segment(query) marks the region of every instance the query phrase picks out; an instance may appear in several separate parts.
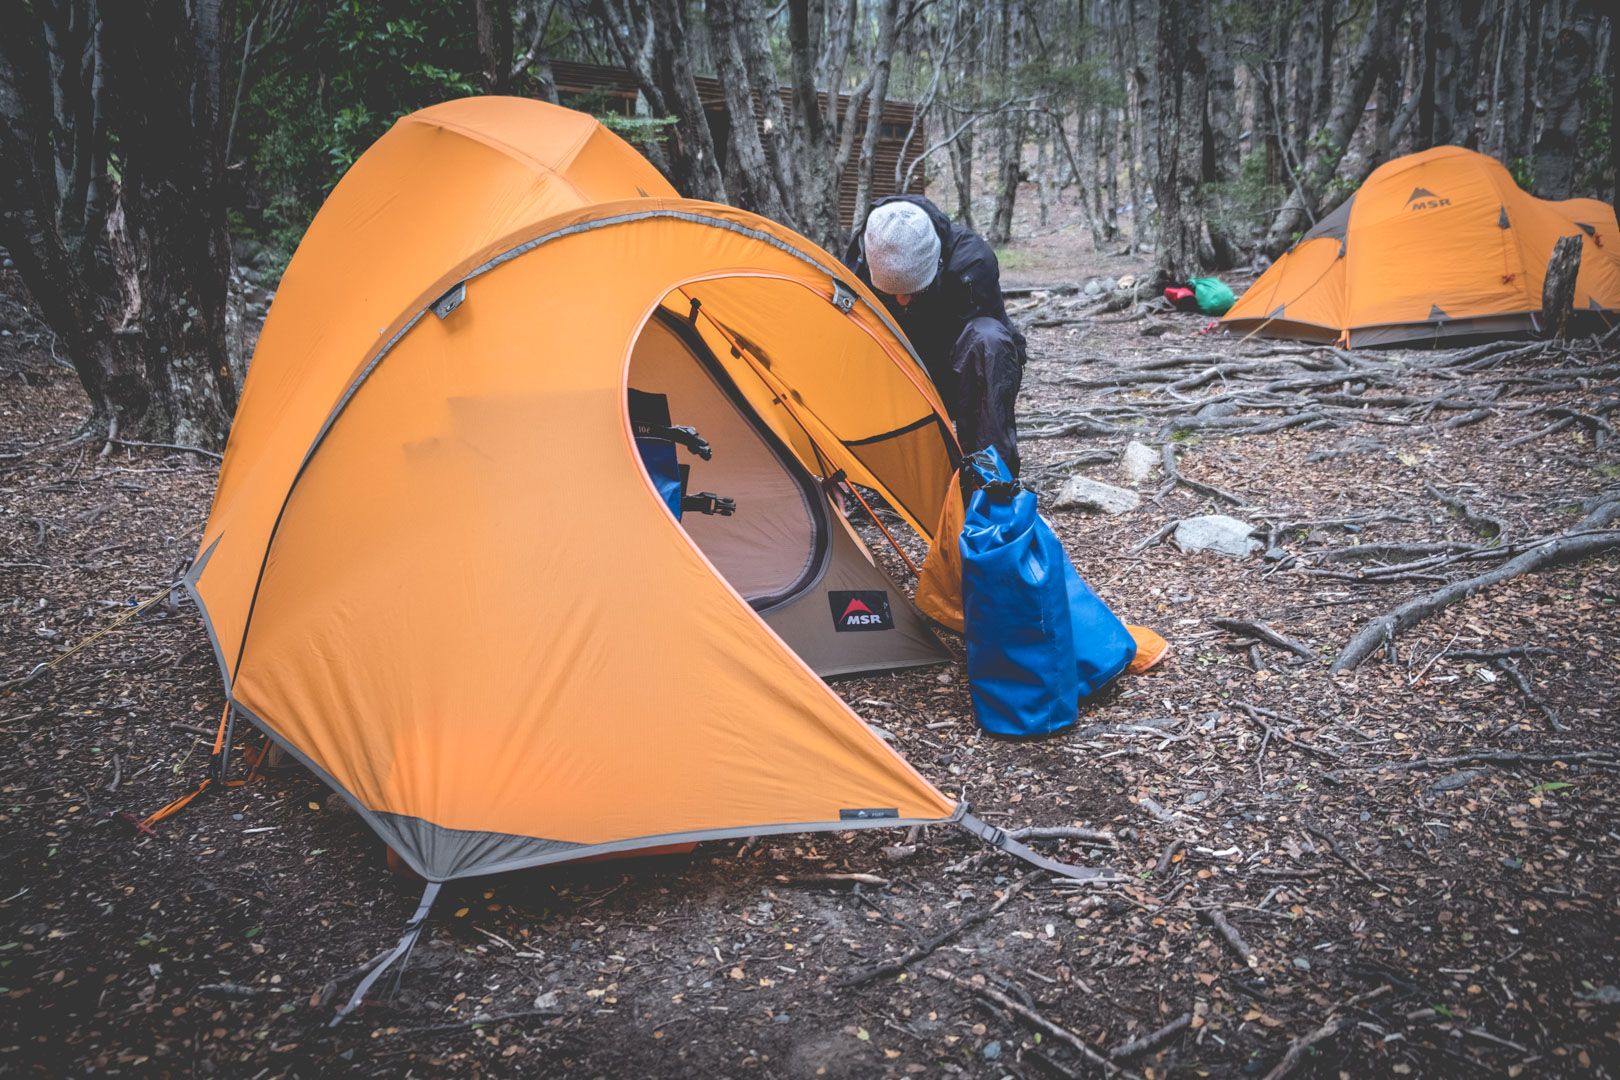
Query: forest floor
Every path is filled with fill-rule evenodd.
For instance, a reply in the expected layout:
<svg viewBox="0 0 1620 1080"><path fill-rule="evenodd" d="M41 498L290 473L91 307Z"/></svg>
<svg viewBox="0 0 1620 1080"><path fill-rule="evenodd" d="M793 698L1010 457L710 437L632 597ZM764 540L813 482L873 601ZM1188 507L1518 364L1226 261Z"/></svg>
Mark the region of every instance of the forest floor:
<svg viewBox="0 0 1620 1080"><path fill-rule="evenodd" d="M190 603L160 604L0 701L0 1053L5 1072L211 1075L458 1074L1045 1077L1093 1073L1077 1043L1104 1053L1172 1024L1168 1035L1117 1060L1139 1076L1615 1075L1620 1048L1620 803L1613 752L1620 729L1620 554L1608 554L1504 581L1404 631L1351 672L1328 667L1363 624L1409 598L1490 568L1581 522L1620 475L1610 422L1620 368L1614 351L1354 354L1197 335L1206 320L1186 315L1081 318L1066 297L1016 303L1033 326L1022 406L1026 470L1081 571L1113 609L1172 640L1171 660L1100 695L1073 730L1035 743L988 738L975 726L961 664L834 683L927 777L998 826L1080 826L1113 839L1042 843L1053 856L1126 872L1129 884L1074 889L949 828L703 844L692 854L450 883L394 997L329 1030L336 985L395 939L419 891L387 875L378 841L318 780L295 768L207 796L145 836L128 825L201 778L220 706L219 672ZM161 590L195 549L217 466L206 457L77 441L84 400L5 274L0 284L0 575L0 683L23 676ZM1115 517L1053 508L1053 493L1075 471L1125 486L1114 460L1131 437L1171 454L1190 485L1144 480L1137 509ZM1238 559L1148 542L1177 520L1214 511L1252 522L1270 550ZM849 986L851 977L970 923L903 972ZM1267 623L1299 648L1274 647L1222 618Z"/></svg>

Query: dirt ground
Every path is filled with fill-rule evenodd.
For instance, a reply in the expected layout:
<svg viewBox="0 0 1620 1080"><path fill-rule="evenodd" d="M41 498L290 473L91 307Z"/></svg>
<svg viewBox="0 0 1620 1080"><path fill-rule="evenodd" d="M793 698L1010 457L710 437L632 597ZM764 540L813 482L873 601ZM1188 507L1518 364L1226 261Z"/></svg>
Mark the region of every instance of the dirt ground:
<svg viewBox="0 0 1620 1080"><path fill-rule="evenodd" d="M992 739L976 729L961 664L834 684L929 778L997 825L1098 829L1113 840L1041 842L1053 856L1127 872L1128 885L1072 889L951 829L707 843L693 854L448 884L396 994L331 1030L332 999L360 964L390 945L417 903L418 888L390 877L374 836L312 777L295 769L205 797L146 837L128 825L200 779L221 702L217 671L195 610L161 603L0 702L0 1070L41 1075L203 1075L958 1076L997 1078L1092 1074L1074 1040L1103 1053L1184 1018L1181 1027L1118 1064L1138 1076L1615 1075L1620 1069L1620 805L1615 794L1620 568L1616 552L1506 581L1413 626L1353 671L1333 676L1328 665L1365 622L1409 598L1503 562L1490 550L1565 531L1620 474L1606 419L1616 394L1614 350L1437 364L1433 353L1357 356L1201 335L1197 316L1084 316L1064 297L1018 304L1033 328L1021 413L1028 475L1081 571L1114 610L1171 638L1173 659L1089 702L1076 729L1035 743ZM0 684L26 675L161 590L196 548L216 463L192 454L113 447L76 438L86 407L8 274L0 284ZM1072 472L1128 486L1112 460L1131 437L1179 453L1179 472L1207 489L1144 480L1138 508L1116 517L1054 508L1053 495ZM1228 512L1260 527L1271 548L1243 559L1142 544L1178 518ZM849 986L851 977L995 909L901 973ZM1128 260L1052 258L1025 281L1129 271ZM1259 644L1215 619L1265 621L1301 649ZM1435 561L1396 575L1377 568L1424 557L1365 545L1437 544Z"/></svg>

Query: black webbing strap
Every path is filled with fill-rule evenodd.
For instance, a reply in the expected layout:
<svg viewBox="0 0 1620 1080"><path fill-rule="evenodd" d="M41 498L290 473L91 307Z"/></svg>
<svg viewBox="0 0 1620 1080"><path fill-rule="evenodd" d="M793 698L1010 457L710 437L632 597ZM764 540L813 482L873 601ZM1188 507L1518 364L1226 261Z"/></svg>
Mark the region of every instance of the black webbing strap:
<svg viewBox="0 0 1620 1080"><path fill-rule="evenodd" d="M344 1006L339 1009L329 1026L334 1027L360 1005L369 991L385 971L397 962L403 967L418 938L435 899L441 887L440 882L428 882L419 905L406 927L405 931L396 947L373 966L359 984Z"/></svg>
<svg viewBox="0 0 1620 1080"><path fill-rule="evenodd" d="M1009 836L1004 830L989 824L969 813L964 813L957 823L967 831L983 839L995 847L1046 871L1076 880L1103 883L1128 880L1125 876L1111 869L1074 866L1054 860L1042 855Z"/></svg>

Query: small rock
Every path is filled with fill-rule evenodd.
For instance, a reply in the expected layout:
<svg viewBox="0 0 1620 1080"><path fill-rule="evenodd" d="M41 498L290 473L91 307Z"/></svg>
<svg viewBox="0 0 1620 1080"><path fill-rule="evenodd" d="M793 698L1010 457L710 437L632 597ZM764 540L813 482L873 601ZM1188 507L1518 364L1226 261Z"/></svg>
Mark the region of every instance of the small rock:
<svg viewBox="0 0 1620 1080"><path fill-rule="evenodd" d="M1308 958L1301 956L1292 959L1292 963L1295 968L1304 971L1311 971L1311 964Z"/></svg>
<svg viewBox="0 0 1620 1080"><path fill-rule="evenodd" d="M998 1041L992 1041L984 1047L982 1053L984 1058L991 1060L997 1059L1001 1056L1002 1050L1002 1044Z"/></svg>
<svg viewBox="0 0 1620 1080"><path fill-rule="evenodd" d="M1179 521L1172 538L1183 552L1208 552L1242 558L1260 549L1261 543L1250 536L1252 525L1226 515L1207 515Z"/></svg>
<svg viewBox="0 0 1620 1080"><path fill-rule="evenodd" d="M1133 440L1126 444L1118 462L1120 471L1127 481L1133 484L1141 484L1152 476L1160 465L1160 453L1138 441Z"/></svg>
<svg viewBox="0 0 1620 1080"><path fill-rule="evenodd" d="M1133 288L1136 284L1136 276L1128 274L1119 278L1117 282L1117 288L1123 290Z"/></svg>
<svg viewBox="0 0 1620 1080"><path fill-rule="evenodd" d="M1505 856L1500 861L1502 866L1511 870L1518 870L1522 869L1524 864L1523 860L1509 856Z"/></svg>
<svg viewBox="0 0 1620 1080"><path fill-rule="evenodd" d="M1115 279L1108 277L1103 277L1098 279L1098 284L1105 293L1111 293L1117 290L1119 286L1119 282Z"/></svg>
<svg viewBox="0 0 1620 1080"><path fill-rule="evenodd" d="M1092 279L1085 284L1084 288L1084 292L1087 296L1096 297L1103 295L1104 291L1100 283L1099 279Z"/></svg>
<svg viewBox="0 0 1620 1080"><path fill-rule="evenodd" d="M1059 493L1053 505L1059 509L1078 509L1118 515L1136 509L1141 499L1135 492L1077 475L1070 478Z"/></svg>
<svg viewBox="0 0 1620 1080"><path fill-rule="evenodd" d="M1205 801L1208 797L1208 792L1199 790L1195 790L1184 795L1184 803L1188 805L1197 805Z"/></svg>
<svg viewBox="0 0 1620 1080"><path fill-rule="evenodd" d="M785 1012L776 1014L773 1018L773 1022L779 1024L785 1024L791 1022L792 1018L790 1013Z"/></svg>
<svg viewBox="0 0 1620 1080"><path fill-rule="evenodd" d="M1280 562L1290 557L1288 551L1281 547L1273 547L1268 549L1264 552L1263 557L1266 561L1273 562Z"/></svg>
<svg viewBox="0 0 1620 1080"><path fill-rule="evenodd" d="M868 723L867 725L870 730L881 739L886 742L891 743L895 743L895 737L893 733L883 728L873 724Z"/></svg>
<svg viewBox="0 0 1620 1080"><path fill-rule="evenodd" d="M1466 769L1450 773L1435 780L1426 786L1425 792L1430 796L1459 789L1487 775L1484 770L1474 769Z"/></svg>
<svg viewBox="0 0 1620 1080"><path fill-rule="evenodd" d="M558 996L556 990L548 990L540 994L534 999L533 1008L537 1010L552 1010L558 1008Z"/></svg>
<svg viewBox="0 0 1620 1080"><path fill-rule="evenodd" d="M1200 418L1221 418L1234 416L1240 411L1238 404L1228 401L1223 402L1215 402L1204 406L1197 410L1195 415Z"/></svg>

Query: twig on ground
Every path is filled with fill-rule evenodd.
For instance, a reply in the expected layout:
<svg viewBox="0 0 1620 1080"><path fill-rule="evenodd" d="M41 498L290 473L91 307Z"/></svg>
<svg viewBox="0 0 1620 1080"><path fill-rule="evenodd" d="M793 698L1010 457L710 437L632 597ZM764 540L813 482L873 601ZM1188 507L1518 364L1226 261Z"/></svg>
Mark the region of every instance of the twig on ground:
<svg viewBox="0 0 1620 1080"><path fill-rule="evenodd" d="M1250 969L1259 969L1259 959L1253 950L1219 908L1208 908L1199 912L1221 935L1232 949Z"/></svg>
<svg viewBox="0 0 1620 1080"><path fill-rule="evenodd" d="M1124 1075L1135 1077L1133 1073L1116 1065L1074 1033L1054 1023L1039 1013L1002 992L988 986L981 986L941 968L930 968L927 973L931 976L992 1002L1011 1012L1042 1031L1074 1048L1091 1064L1101 1069L1106 1076Z"/></svg>
<svg viewBox="0 0 1620 1080"><path fill-rule="evenodd" d="M1192 1013L1184 1013L1162 1027L1131 1041L1118 1045L1108 1051L1108 1056L1115 1060L1125 1060L1156 1048L1191 1026Z"/></svg>
<svg viewBox="0 0 1620 1080"><path fill-rule="evenodd" d="M1295 1069L1306 1052L1318 1043L1336 1036L1346 1023L1337 1017L1330 1019L1320 1027L1304 1037L1294 1040L1280 1061L1266 1076L1263 1080L1280 1080Z"/></svg>
<svg viewBox="0 0 1620 1080"><path fill-rule="evenodd" d="M1447 768L1459 765L1482 764L1506 765L1591 762L1602 766L1617 767L1620 763L1615 760L1620 751L1605 750L1601 751L1588 751L1537 753L1506 751L1487 751L1440 757L1428 757L1398 762L1385 762L1344 767L1355 770L1377 770L1400 771Z"/></svg>
<svg viewBox="0 0 1620 1080"><path fill-rule="evenodd" d="M1290 651L1308 660L1315 660L1319 658L1317 653L1309 647L1298 641L1280 633L1263 621L1252 621L1229 618L1214 618L1209 621L1217 627L1240 636L1256 638L1274 646Z"/></svg>
<svg viewBox="0 0 1620 1080"><path fill-rule="evenodd" d="M1361 878L1370 884L1378 888L1386 888L1357 862L1345 852L1339 842L1333 837L1314 824L1306 822L1305 827L1310 833L1327 843L1333 855Z"/></svg>
<svg viewBox="0 0 1620 1080"><path fill-rule="evenodd" d="M1051 827L1038 827L1033 826L1008 831L1007 835L1013 840L1070 839L1101 845L1115 845L1116 836L1110 832L1063 826Z"/></svg>
<svg viewBox="0 0 1620 1080"><path fill-rule="evenodd" d="M1034 878L1033 874L1023 876L1009 886L998 900L989 907L973 914L894 960L852 973L841 985L847 987L859 986L877 979L903 972L907 967L930 954L945 944L996 915Z"/></svg>

